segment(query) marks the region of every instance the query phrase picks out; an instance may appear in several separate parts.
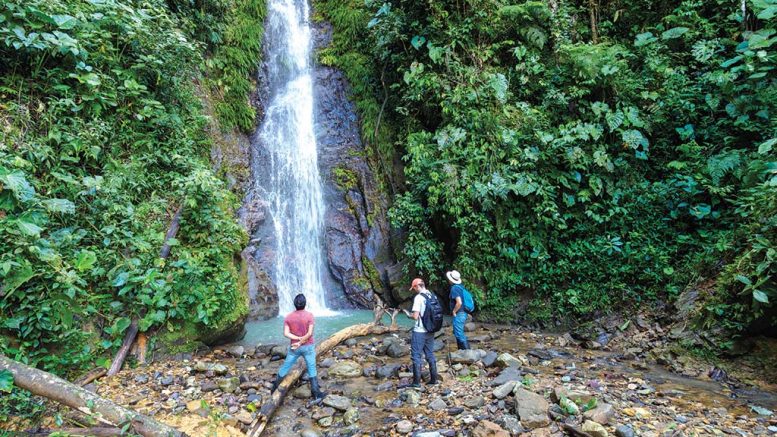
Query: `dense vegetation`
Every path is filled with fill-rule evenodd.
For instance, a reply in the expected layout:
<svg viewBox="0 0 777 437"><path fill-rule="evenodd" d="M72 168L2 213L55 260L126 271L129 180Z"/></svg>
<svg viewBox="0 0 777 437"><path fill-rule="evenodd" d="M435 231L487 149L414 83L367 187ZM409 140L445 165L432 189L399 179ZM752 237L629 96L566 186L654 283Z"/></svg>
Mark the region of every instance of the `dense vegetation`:
<svg viewBox="0 0 777 437"><path fill-rule="evenodd" d="M213 140L206 134L208 125L251 130L255 116L247 97L253 86L249 76L260 56L264 2L257 0L208 1L168 0L14 0L0 5L0 310L0 351L12 358L59 372L94 366L96 358L112 356L132 318L139 317L142 331L198 325L200 332L217 331L246 315L247 299L238 275L237 255L244 245L245 235L233 216L239 200L211 167L209 158ZM170 258L161 260L159 255L165 233L177 208L184 212ZM211 94L217 119L206 118L202 96Z"/></svg>
<svg viewBox="0 0 777 437"><path fill-rule="evenodd" d="M777 150L776 24L777 4L773 0L723 1L562 0L540 1L480 0L418 2L400 1L323 0L317 3L322 17L334 23L334 45L320 54L320 61L343 68L354 87L354 97L363 119L364 134L397 193L392 211L393 223L408 230L404 251L414 270L437 279L451 265L462 271L477 291L484 315L503 320L526 318L545 321L560 315L586 318L602 312L671 298L704 278L717 278L699 322L740 332L750 328L777 327L775 274L777 269ZM405 163L400 178L391 172L392 157L400 155Z"/></svg>

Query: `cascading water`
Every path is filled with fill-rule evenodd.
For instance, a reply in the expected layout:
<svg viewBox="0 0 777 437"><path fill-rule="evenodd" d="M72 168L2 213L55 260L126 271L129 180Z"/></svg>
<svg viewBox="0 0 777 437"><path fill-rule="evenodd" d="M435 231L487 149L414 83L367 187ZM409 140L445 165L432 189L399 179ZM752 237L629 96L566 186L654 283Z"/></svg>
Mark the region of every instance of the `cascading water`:
<svg viewBox="0 0 777 437"><path fill-rule="evenodd" d="M269 0L265 45L268 85L270 98L259 133L259 139L269 154L268 182L264 189L275 234L275 282L278 292L279 312L283 315L294 310L293 297L302 291L306 296L309 310L320 316L330 312L326 305L321 277L324 266L322 258L322 234L325 209L318 166L313 109L313 85L311 63L311 30L309 24L309 7L306 0Z"/></svg>

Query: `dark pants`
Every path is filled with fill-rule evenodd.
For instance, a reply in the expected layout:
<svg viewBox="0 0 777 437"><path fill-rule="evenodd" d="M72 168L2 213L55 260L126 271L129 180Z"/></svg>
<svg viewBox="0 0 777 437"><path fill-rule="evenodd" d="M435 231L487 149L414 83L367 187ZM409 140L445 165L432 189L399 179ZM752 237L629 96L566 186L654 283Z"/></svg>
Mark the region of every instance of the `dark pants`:
<svg viewBox="0 0 777 437"><path fill-rule="evenodd" d="M421 333L413 331L411 335L411 358L413 366L414 382L419 382L421 373L422 363L422 357L424 355L429 366L432 380L436 380L437 372L436 359L434 355L434 333Z"/></svg>

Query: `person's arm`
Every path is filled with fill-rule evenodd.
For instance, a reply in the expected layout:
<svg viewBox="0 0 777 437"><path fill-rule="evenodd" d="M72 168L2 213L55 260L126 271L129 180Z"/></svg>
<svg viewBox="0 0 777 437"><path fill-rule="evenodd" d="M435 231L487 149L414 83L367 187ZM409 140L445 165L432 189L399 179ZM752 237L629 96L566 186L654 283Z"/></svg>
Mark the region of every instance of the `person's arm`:
<svg viewBox="0 0 777 437"><path fill-rule="evenodd" d="M313 335L314 325L315 324L311 323L308 328L308 329L307 333L303 336L299 338L299 343L304 343Z"/></svg>
<svg viewBox="0 0 777 437"><path fill-rule="evenodd" d="M462 298L457 296L455 299L455 306L452 311L453 316L456 316L457 312L461 309L462 305Z"/></svg>
<svg viewBox="0 0 777 437"><path fill-rule="evenodd" d="M290 328L288 324L284 324L284 336L289 339L293 341L298 341L302 338L291 333Z"/></svg>
<svg viewBox="0 0 777 437"><path fill-rule="evenodd" d="M419 296L422 300L424 298L417 295L416 296L413 301L413 306L411 310L412 311L403 310L408 317L414 320L418 320L420 317L420 311L421 301L418 300Z"/></svg>

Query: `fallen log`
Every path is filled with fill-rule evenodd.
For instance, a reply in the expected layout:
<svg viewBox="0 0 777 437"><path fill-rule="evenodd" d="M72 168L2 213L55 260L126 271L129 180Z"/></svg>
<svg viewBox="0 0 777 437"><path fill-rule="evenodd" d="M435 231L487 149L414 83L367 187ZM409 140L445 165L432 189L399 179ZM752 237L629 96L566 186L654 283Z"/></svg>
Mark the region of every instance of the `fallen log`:
<svg viewBox="0 0 777 437"><path fill-rule="evenodd" d="M574 437L592 437L590 433L585 432L578 428L572 425L566 423L562 423L562 427L565 432Z"/></svg>
<svg viewBox="0 0 777 437"><path fill-rule="evenodd" d="M82 387L103 376L107 373L107 369L103 367L100 367L93 369L82 376L74 382L74 384Z"/></svg>
<svg viewBox="0 0 777 437"><path fill-rule="evenodd" d="M133 318L130 326L127 331L123 340L122 345L114 359L107 373L107 376L114 376L121 370L124 361L138 333L139 319L145 316L145 312L142 310L140 316ZM163 245L160 251L160 259L166 259L170 255L171 247L169 240L175 238L180 226L180 221L183 209L182 205L177 208L172 219L163 241ZM145 361L145 352L142 357Z"/></svg>
<svg viewBox="0 0 777 437"><path fill-rule="evenodd" d="M44 371L19 363L4 356L0 355L0 370L8 370L14 377L14 385L35 394L62 404L88 415L104 425L120 428L129 423L133 431L145 437L181 437L187 435L149 417L123 407L54 375Z"/></svg>
<svg viewBox="0 0 777 437"><path fill-rule="evenodd" d="M25 431L25 435L29 437L44 437L49 436L55 433L59 435L78 436L109 437L126 435L128 434L119 428L111 427L93 427L91 428L69 428L49 429L31 430Z"/></svg>
<svg viewBox="0 0 777 437"><path fill-rule="evenodd" d="M252 423L247 434L248 437L259 437L265 429L273 415L282 403L287 393L291 387L301 376L305 370L304 362L303 365L292 370L282 381L278 388L273 394L262 406L257 416ZM377 335L395 330L390 327L381 326L374 324L359 324L342 329L317 345L316 350L316 357L320 356L328 352L341 343L351 338L369 335Z"/></svg>

